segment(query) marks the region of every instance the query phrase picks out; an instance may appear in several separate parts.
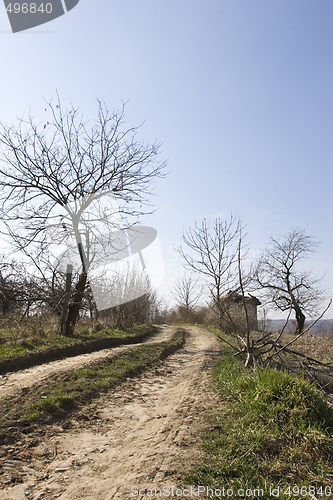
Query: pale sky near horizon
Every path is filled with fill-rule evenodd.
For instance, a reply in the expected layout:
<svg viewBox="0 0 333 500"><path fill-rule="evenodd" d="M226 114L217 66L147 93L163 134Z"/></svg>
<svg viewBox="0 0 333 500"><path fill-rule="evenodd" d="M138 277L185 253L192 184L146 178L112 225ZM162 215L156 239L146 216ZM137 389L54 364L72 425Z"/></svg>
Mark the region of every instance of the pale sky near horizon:
<svg viewBox="0 0 333 500"><path fill-rule="evenodd" d="M163 142L161 158L168 160L168 176L156 183L154 202L157 212L143 221L157 230L161 241L166 271L165 291L181 271L181 260L172 248L180 244L183 230L203 219L226 218L233 212L245 223L250 254L256 257L267 244L270 236L285 234L293 225L303 228L321 243L317 252L306 265L319 274L326 272L324 283L328 297L333 296L332 274L333 220L332 194L333 126L333 4L331 0L176 0L82 0L69 13L49 23L25 32L12 34L4 6L0 4L0 39L2 72L0 102L0 120L9 124L30 110L38 122L43 120L45 103L58 91L65 106L71 103L80 107L86 120L96 117L96 98L102 99L110 109L119 108L125 101L128 126L143 123L139 136L153 142ZM325 317L333 317L332 309Z"/></svg>

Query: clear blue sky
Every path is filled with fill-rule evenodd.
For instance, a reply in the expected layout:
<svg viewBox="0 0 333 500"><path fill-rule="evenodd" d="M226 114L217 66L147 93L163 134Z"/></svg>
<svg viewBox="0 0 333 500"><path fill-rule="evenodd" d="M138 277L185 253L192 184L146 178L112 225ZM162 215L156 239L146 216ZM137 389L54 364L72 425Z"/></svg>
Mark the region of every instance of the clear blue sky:
<svg viewBox="0 0 333 500"><path fill-rule="evenodd" d="M37 119L43 120L44 98L49 100L57 88L65 105L71 102L82 109L85 118L95 118L97 97L104 100L109 108L120 108L122 101L127 101L126 114L129 125L145 122L140 133L146 140L163 142L163 158L168 160L170 175L156 184L154 203L159 210L144 221L157 230L161 240L169 285L180 270L180 258L171 249L180 243L182 231L203 218L228 217L231 211L238 214L246 226L251 253L255 255L266 246L269 237L286 233L291 226L301 226L322 243L315 258L308 262L316 272L327 272L324 284L333 296L332 272L333 224L332 210L333 110L333 4L331 0L151 0L80 0L79 4L67 14L49 23L29 31L12 35L4 6L0 5L1 82L0 113L2 122L11 122L30 109Z"/></svg>

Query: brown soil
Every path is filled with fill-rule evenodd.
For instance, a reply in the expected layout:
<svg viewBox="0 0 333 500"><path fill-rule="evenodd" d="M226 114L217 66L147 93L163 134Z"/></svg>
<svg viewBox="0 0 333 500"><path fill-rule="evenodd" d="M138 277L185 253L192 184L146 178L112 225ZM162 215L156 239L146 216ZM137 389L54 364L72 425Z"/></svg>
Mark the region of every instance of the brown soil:
<svg viewBox="0 0 333 500"><path fill-rule="evenodd" d="M204 455L200 448L200 434L210 421L203 417L219 404L218 397L211 389L210 370L218 355L220 345L212 333L195 327L187 327L188 336L185 347L169 357L159 365L137 378L128 380L115 391L101 395L61 424L44 425L25 434L21 434L20 441L3 447L2 469L0 499L7 500L54 500L104 500L152 497L155 489L161 488L162 495L157 491L156 498L171 496L174 487L174 496L180 497L184 482L182 476L197 462L203 460ZM110 349L106 355L103 351L40 366L10 375L3 385L7 400L9 394L32 385L42 377L46 381L48 377L97 360L95 356L110 356ZM169 339L175 331L175 327L164 327L154 340L158 342ZM131 347L116 348L118 352Z"/></svg>
<svg viewBox="0 0 333 500"><path fill-rule="evenodd" d="M66 373L70 370L78 369L87 366L94 362L102 361L108 357L117 356L121 353L125 352L141 344L133 344L129 345L124 345L119 347L109 348L89 353L50 362L15 372L8 373L5 375L0 376L0 402L15 395L19 392L38 383L38 384L45 383L46 379L55 378L61 374ZM147 340L143 343L150 344L170 340L175 330L175 327L160 327L158 333Z"/></svg>

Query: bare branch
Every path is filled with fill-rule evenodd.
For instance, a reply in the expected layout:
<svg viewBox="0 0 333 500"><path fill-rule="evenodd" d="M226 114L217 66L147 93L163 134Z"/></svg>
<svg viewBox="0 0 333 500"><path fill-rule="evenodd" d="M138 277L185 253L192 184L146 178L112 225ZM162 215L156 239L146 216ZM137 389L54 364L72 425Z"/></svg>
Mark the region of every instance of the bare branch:
<svg viewBox="0 0 333 500"><path fill-rule="evenodd" d="M283 351L289 346L297 340L303 335L311 329L323 316L332 304L332 299L330 299L329 303L327 306L320 315L309 327L304 330L302 330L300 334L295 337L285 345L282 347L275 353L269 356L265 361L267 361L275 355L278 354Z"/></svg>
<svg viewBox="0 0 333 500"><path fill-rule="evenodd" d="M264 297L276 310L287 311L291 306L296 318L299 333L303 330L305 321L305 314L313 314L317 309L323 298L323 291L319 286L323 277L313 277L311 271L305 271L299 267L301 262L307 258L309 254L313 253L318 244L304 230L297 228L293 228L286 236L280 239L271 238L271 245L265 251L259 260L256 270L255 277L257 284L262 291Z"/></svg>
<svg viewBox="0 0 333 500"><path fill-rule="evenodd" d="M92 260L96 258L96 253L91 249L105 241L106 236L116 229L115 211L124 226L130 226L129 217L134 223L142 215L152 211L141 207L150 205L151 185L156 178L164 176L165 163L158 159L160 144L141 141L136 138L138 127L124 127L124 105L120 112L115 111L109 112L103 101L98 101L97 120L92 124L84 122L75 106L63 111L58 93L56 103L46 103L50 115L46 123L36 123L31 115L18 121L16 125L8 126L0 123L0 213L8 234L16 248L34 248L37 253L46 249L47 243L56 239L58 245L74 239L81 262L82 275L79 279L80 287L75 300L80 302L86 283L86 277ZM103 207L102 199L106 200Z"/></svg>

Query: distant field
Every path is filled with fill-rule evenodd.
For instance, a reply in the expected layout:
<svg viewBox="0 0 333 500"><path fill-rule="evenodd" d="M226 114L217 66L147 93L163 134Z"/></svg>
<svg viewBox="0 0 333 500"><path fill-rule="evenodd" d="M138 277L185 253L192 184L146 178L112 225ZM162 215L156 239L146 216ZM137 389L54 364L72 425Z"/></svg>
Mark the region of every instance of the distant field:
<svg viewBox="0 0 333 500"><path fill-rule="evenodd" d="M316 336L329 336L333 337L333 319L329 319L325 320L320 320L310 329L309 333ZM282 329L286 320L268 320L267 331L277 331ZM285 330L289 331L295 328L295 326L291 321ZM308 319L305 324L305 328L309 327L313 321Z"/></svg>

